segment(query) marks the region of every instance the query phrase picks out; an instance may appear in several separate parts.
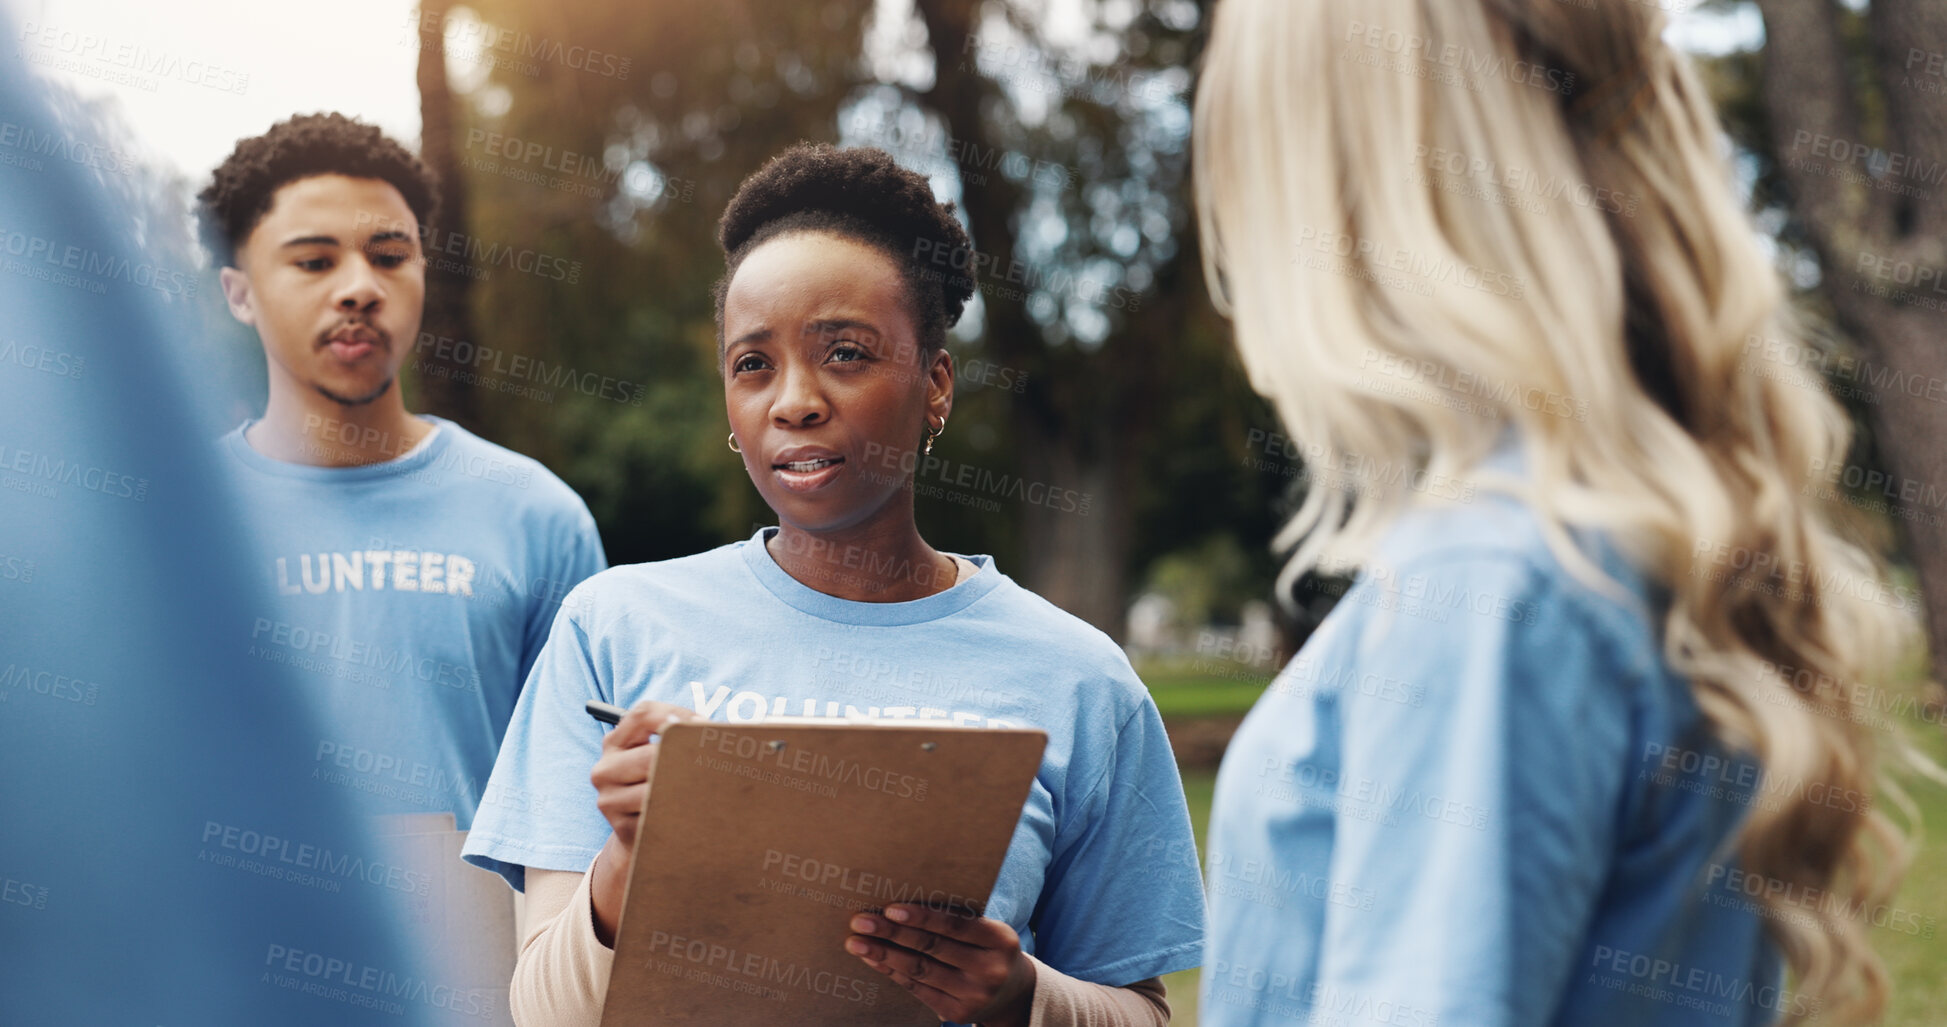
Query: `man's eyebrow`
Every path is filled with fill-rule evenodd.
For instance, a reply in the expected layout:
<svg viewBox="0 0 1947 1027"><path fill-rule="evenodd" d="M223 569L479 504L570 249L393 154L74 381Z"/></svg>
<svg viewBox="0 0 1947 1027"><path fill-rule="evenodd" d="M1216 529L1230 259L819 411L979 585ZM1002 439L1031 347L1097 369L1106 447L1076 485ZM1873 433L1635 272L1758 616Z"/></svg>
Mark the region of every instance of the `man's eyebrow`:
<svg viewBox="0 0 1947 1027"><path fill-rule="evenodd" d="M409 242L412 238L410 234L404 231L392 230L376 233L367 240L367 245L378 243L401 241Z"/></svg>
<svg viewBox="0 0 1947 1027"><path fill-rule="evenodd" d="M281 244L282 247L290 247L310 245L325 245L336 246L341 244L336 237L328 235L312 235L291 239Z"/></svg>
<svg viewBox="0 0 1947 1027"><path fill-rule="evenodd" d="M759 342L768 341L773 335L772 329L768 327L762 327L745 333L737 338L727 343L727 347L749 342Z"/></svg>

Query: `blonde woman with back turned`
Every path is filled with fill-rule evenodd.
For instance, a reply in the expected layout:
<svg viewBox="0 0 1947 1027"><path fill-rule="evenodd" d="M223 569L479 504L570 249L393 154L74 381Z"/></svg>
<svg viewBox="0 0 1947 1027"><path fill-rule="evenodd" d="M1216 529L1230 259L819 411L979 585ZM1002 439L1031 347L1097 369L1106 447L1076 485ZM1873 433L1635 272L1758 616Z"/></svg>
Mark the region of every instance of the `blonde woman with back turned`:
<svg viewBox="0 0 1947 1027"><path fill-rule="evenodd" d="M1359 568L1359 580L1244 722L1220 772L1208 846L1210 921L1201 999L1204 1024L1680 1025L1871 1019L1889 988L1867 935L1904 862L1904 841L1873 804L1873 753L1841 696L1882 680L1912 641L1912 592L1886 584L1878 564L1802 492L1848 452L1848 421L1827 395L1759 374L1745 359L1749 339L1798 346L1781 289L1730 186L1719 125L1693 70L1663 42L1657 5L1612 0L1223 0L1195 105L1195 172L1208 278L1252 376L1305 453L1314 484L1280 541L1297 549L1282 582L1312 569Z"/></svg>

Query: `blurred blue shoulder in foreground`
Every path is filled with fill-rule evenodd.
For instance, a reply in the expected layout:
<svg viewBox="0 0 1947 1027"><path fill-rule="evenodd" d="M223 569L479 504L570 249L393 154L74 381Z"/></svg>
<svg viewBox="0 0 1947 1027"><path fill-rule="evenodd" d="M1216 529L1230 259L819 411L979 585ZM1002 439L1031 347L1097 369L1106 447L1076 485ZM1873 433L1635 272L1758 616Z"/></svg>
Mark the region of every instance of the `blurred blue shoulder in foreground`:
<svg viewBox="0 0 1947 1027"><path fill-rule="evenodd" d="M0 62L0 145L44 156L0 163L0 550L0 825L0 1021L24 1024L410 1024L449 1019L470 1001L403 944L400 921L413 896L341 806L298 784L312 772L317 738L303 695L278 668L249 659L236 643L254 585L233 558L238 533L211 468L207 418L191 408L209 381L185 354L208 351L170 331L173 272L155 267L133 243L132 212L116 208L89 163L67 157L91 144L53 116L43 85Z"/></svg>

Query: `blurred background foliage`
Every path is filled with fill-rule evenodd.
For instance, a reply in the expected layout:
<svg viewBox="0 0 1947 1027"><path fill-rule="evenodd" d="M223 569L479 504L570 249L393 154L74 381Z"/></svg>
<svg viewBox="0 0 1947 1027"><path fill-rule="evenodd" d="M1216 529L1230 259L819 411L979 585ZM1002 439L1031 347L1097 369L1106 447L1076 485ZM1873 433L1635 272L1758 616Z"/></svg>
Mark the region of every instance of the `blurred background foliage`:
<svg viewBox="0 0 1947 1027"><path fill-rule="evenodd" d="M421 346L419 404L548 463L589 501L615 563L674 557L747 535L771 518L723 441L726 430L715 353L710 288L723 270L714 225L743 176L799 139L879 146L932 179L937 194L958 204L978 250L1001 261L951 340L960 369L954 416L936 454L991 484L919 490L919 518L931 542L957 551L990 553L1027 585L1120 637L1125 609L1160 558L1226 544L1253 557L1225 570L1219 612L1269 592L1272 570L1264 555L1291 468L1251 466L1250 431L1272 426L1266 406L1249 392L1203 288L1187 184L1190 74L1208 10L1195 2L1075 4L1082 20L1053 27L1031 6L924 0L891 18L868 0L620 7L481 0L454 9L426 0L422 27L444 25L452 46L439 77L439 35L424 31L420 75L429 160L462 194L466 220L448 229L579 261L578 282L495 270L489 279L438 283L466 297L457 313L429 312L426 333L474 346ZM487 349L532 357L641 387L625 401L544 385L539 396L495 382L465 384L439 358ZM629 58L625 76L467 49L476 22L530 41L573 41Z"/></svg>
<svg viewBox="0 0 1947 1027"><path fill-rule="evenodd" d="M529 0L422 0L420 76L424 155L450 185L446 229L484 245L532 249L574 269L571 279L496 268L484 279L438 274L415 367L418 404L549 464L589 501L614 563L678 556L747 535L771 516L726 448L710 293L722 269L714 225L740 180L773 154L802 139L881 147L931 179L938 195L957 204L978 250L997 261L951 342L960 370L955 415L938 448L948 477L967 464L984 487L923 478L917 501L922 528L941 547L994 554L1023 583L1124 640L1130 603L1145 589L1170 598L1179 615L1233 623L1245 599L1268 598L1275 567L1266 547L1303 481L1302 461L1269 443L1276 421L1246 382L1203 285L1189 187L1189 100L1211 4L1192 0L825 0L809 3L730 0L704 5L535 4ZM1700 61L1737 145L1737 164L1762 226L1818 324L1839 321L1821 287L1820 256L1780 165L1783 131L1767 113L1761 44ZM1870 50L1865 13L1833 4L1849 53ZM1885 107L1860 69L1862 137L1878 133ZM564 44L609 55L597 69L544 56ZM1758 13L1747 0L1711 0L1704 13L1730 20ZM1287 643L1311 620L1279 615ZM1888 534L1889 544L1926 549L1935 543ZM546 362L507 372L512 354ZM1860 460L1878 461L1866 431Z"/></svg>

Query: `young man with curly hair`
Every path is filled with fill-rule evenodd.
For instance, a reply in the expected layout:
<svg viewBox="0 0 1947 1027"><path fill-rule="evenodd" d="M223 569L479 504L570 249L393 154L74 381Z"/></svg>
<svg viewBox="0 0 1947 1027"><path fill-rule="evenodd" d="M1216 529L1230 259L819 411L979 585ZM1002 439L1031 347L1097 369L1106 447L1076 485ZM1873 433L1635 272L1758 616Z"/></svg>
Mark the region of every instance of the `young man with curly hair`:
<svg viewBox="0 0 1947 1027"><path fill-rule="evenodd" d="M374 127L337 114L295 116L238 145L200 196L205 223L219 252L221 285L233 316L256 329L267 357L269 390L264 414L222 437L220 447L250 524L253 567L275 592L275 608L260 611L238 642L264 661L295 666L310 683L330 734L316 740L314 781L365 801L373 813L453 813L458 829L467 829L483 801L520 804L522 796L486 796L483 790L521 687L565 592L606 564L593 519L578 496L538 462L481 439L451 421L409 413L396 380L418 331L426 288L421 238L438 200L435 182L418 158Z"/></svg>

